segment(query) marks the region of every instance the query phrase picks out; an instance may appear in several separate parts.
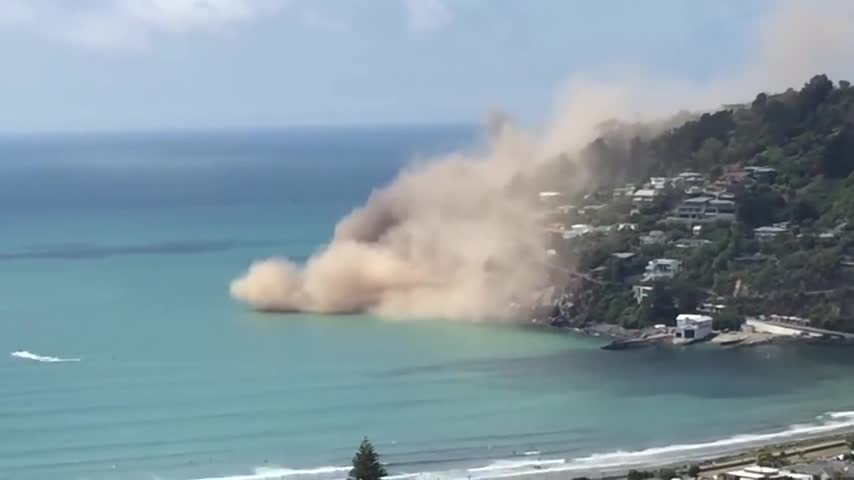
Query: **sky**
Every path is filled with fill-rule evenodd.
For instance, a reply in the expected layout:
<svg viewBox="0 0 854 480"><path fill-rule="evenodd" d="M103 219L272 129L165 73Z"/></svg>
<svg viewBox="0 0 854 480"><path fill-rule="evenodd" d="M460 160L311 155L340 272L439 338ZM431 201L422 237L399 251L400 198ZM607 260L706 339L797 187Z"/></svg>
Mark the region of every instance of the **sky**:
<svg viewBox="0 0 854 480"><path fill-rule="evenodd" d="M745 47L755 41L757 25L774 5L773 0L723 0L698 2L686 0L211 0L0 0L0 132L82 131L159 129L480 122L489 109L500 108L531 122L545 116L566 79L579 72L630 65L693 81L719 77L747 62Z"/></svg>

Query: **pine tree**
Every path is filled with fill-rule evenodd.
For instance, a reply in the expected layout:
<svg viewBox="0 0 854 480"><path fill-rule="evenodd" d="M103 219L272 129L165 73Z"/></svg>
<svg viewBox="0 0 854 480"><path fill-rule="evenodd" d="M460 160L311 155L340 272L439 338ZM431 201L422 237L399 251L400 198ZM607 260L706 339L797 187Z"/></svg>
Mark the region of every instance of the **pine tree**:
<svg viewBox="0 0 854 480"><path fill-rule="evenodd" d="M386 470L380 462L379 457L370 441L366 438L364 438L352 460L353 468L349 471L348 479L353 480L378 480L387 475Z"/></svg>

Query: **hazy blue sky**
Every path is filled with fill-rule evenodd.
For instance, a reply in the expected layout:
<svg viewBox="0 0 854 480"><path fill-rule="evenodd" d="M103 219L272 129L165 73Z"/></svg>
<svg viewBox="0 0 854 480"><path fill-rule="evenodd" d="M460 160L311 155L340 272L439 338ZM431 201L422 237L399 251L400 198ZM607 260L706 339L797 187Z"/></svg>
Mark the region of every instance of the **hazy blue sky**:
<svg viewBox="0 0 854 480"><path fill-rule="evenodd" d="M527 119L543 117L558 88L572 73L615 65L638 65L676 77L698 79L721 74L745 61L745 47L756 36L757 22L771 5L766 1L722 0L709 1L665 0L0 0L0 58L3 62L0 95L0 131L124 129L185 127L422 122L467 122L479 120L488 107L500 106Z"/></svg>

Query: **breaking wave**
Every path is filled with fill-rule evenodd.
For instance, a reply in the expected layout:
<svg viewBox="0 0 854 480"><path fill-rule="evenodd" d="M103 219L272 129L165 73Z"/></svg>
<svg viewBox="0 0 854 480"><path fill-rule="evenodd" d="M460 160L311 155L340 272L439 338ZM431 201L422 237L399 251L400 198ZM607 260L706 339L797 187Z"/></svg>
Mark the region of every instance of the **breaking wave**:
<svg viewBox="0 0 854 480"><path fill-rule="evenodd" d="M292 477L304 477L326 476L330 478L342 478L347 475L338 475L348 471L352 468L348 466L322 466L322 467L299 469L294 469L282 467L257 467L252 474L218 477L212 477L195 480L277 480Z"/></svg>
<svg viewBox="0 0 854 480"><path fill-rule="evenodd" d="M563 465L567 461L563 459L554 459L552 460L525 460L521 461L505 460L500 460L483 467L471 468L467 470L470 473L480 473L533 468L540 469L547 466Z"/></svg>
<svg viewBox="0 0 854 480"><path fill-rule="evenodd" d="M51 356L46 356L40 355L25 350L21 351L10 352L10 356L17 358L45 363L59 363L80 362L81 358L63 358Z"/></svg>

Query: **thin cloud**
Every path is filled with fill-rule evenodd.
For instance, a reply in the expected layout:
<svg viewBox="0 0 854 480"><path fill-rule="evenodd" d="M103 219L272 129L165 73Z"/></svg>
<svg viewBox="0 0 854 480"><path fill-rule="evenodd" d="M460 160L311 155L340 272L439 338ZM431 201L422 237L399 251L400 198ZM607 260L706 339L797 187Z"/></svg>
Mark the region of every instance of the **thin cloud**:
<svg viewBox="0 0 854 480"><path fill-rule="evenodd" d="M0 4L0 24L11 25L21 25L30 23L34 20L36 13L34 7L28 2L24 0L7 0Z"/></svg>
<svg viewBox="0 0 854 480"><path fill-rule="evenodd" d="M286 6L289 0L95 0L73 4L62 0L6 0L0 7L0 23L30 30L45 37L96 50L142 50L148 46L154 35L161 34L218 33L247 24L263 16L277 12Z"/></svg>
<svg viewBox="0 0 854 480"><path fill-rule="evenodd" d="M405 0L405 5L407 12L410 26L414 31L425 32L435 31L443 29L453 22L453 13L443 0Z"/></svg>

